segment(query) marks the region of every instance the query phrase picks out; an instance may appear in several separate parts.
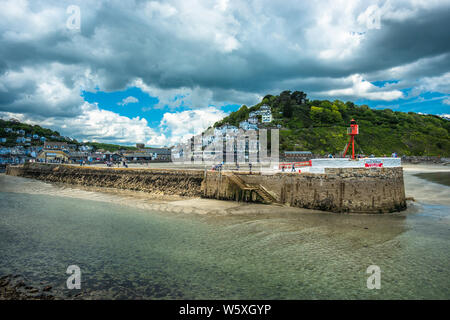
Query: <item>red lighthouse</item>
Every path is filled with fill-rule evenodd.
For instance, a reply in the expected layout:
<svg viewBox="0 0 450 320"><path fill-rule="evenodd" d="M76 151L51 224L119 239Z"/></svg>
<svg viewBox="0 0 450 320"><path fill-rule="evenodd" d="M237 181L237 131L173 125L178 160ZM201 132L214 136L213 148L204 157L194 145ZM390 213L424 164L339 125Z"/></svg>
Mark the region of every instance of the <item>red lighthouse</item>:
<svg viewBox="0 0 450 320"><path fill-rule="evenodd" d="M350 145L351 143L352 145L352 159L355 159L354 139L355 135L357 135L359 132L358 126L355 120L353 118L350 123L350 128L347 128L347 134L350 135L350 139L346 147L344 152L343 157L345 157L347 152Z"/></svg>

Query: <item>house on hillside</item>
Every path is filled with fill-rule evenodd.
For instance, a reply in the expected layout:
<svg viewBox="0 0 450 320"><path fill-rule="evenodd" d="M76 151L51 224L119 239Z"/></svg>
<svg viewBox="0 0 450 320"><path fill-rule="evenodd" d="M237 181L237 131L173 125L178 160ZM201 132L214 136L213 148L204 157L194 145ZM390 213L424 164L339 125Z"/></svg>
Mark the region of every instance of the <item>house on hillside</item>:
<svg viewBox="0 0 450 320"><path fill-rule="evenodd" d="M79 146L78 150L79 148L79 150L84 152L85 151L90 151L94 148L92 146L86 145L82 145L80 146Z"/></svg>
<svg viewBox="0 0 450 320"><path fill-rule="evenodd" d="M214 129L214 135L224 135L228 133L236 133L240 130L235 126L227 124L225 124L221 126Z"/></svg>
<svg viewBox="0 0 450 320"><path fill-rule="evenodd" d="M249 117L247 121L251 124L255 124L257 125L259 121L258 117L256 116L252 117Z"/></svg>
<svg viewBox="0 0 450 320"><path fill-rule="evenodd" d="M253 122L255 117L257 120L257 116L261 116L261 122L264 123L268 123L272 122L273 118L272 117L271 107L268 105L262 105L259 110L253 111L249 113L249 121L251 117Z"/></svg>
<svg viewBox="0 0 450 320"><path fill-rule="evenodd" d="M257 124L254 124L247 121L242 121L239 123L239 127L244 130L248 131L249 130L258 130L258 128Z"/></svg>
<svg viewBox="0 0 450 320"><path fill-rule="evenodd" d="M68 150L68 146L66 142L57 142L51 141L49 142L45 141L44 144L44 149L49 150Z"/></svg>

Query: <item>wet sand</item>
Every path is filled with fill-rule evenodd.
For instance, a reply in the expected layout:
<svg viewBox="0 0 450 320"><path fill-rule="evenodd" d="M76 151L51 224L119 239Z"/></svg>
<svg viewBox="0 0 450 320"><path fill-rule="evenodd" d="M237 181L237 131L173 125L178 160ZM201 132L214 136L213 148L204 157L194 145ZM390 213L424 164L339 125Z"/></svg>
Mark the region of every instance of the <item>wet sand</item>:
<svg viewBox="0 0 450 320"><path fill-rule="evenodd" d="M407 165L403 166L406 197L413 197L416 201L425 203L436 204L450 205L450 187L433 181L432 179L428 178L430 174L434 176L434 180L437 177L444 177L443 180L450 172L450 167L442 165Z"/></svg>

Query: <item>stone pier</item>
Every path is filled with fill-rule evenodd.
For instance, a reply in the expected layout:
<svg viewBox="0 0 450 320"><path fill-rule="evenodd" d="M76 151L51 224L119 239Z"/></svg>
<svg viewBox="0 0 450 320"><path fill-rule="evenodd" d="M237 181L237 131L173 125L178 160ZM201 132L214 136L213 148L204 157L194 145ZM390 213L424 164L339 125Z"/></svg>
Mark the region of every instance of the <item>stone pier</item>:
<svg viewBox="0 0 450 320"><path fill-rule="evenodd" d="M243 172L169 169L131 169L79 167L75 166L30 163L20 166L7 166L6 174L38 179L46 181L91 186L105 187L135 190L158 194L177 195L189 197L201 197L226 200L277 204L335 212L374 213L382 213L406 210L406 202L402 167L370 168L324 168L324 173L314 173L308 172L264 174Z"/></svg>

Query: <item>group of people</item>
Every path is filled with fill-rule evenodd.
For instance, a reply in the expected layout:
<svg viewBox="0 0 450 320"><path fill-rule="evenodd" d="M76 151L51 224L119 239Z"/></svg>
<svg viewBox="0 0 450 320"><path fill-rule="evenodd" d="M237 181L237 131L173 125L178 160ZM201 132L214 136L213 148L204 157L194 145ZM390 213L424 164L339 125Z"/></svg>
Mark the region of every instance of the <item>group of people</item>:
<svg viewBox="0 0 450 320"><path fill-rule="evenodd" d="M212 166L212 170L214 171L218 171L223 170L223 168L224 162L217 164ZM237 172L238 171L240 170L240 166L238 162L235 163L236 167ZM252 163L248 163L249 169L250 174L252 171Z"/></svg>
<svg viewBox="0 0 450 320"><path fill-rule="evenodd" d="M128 168L126 161L122 160L124 161L116 161L118 162L112 161L107 161L103 162L105 163L107 167L114 167L112 166L117 165L117 167L120 167L121 162L122 164L122 166L126 168ZM86 160L80 160L80 166L86 165Z"/></svg>
<svg viewBox="0 0 450 320"><path fill-rule="evenodd" d="M291 172L295 172L295 164L292 164L291 171ZM284 165L281 167L281 171L284 172L285 172L286 167Z"/></svg>

